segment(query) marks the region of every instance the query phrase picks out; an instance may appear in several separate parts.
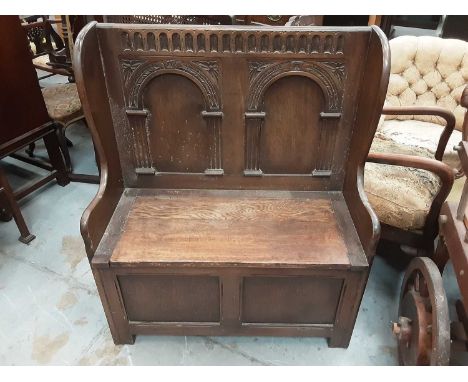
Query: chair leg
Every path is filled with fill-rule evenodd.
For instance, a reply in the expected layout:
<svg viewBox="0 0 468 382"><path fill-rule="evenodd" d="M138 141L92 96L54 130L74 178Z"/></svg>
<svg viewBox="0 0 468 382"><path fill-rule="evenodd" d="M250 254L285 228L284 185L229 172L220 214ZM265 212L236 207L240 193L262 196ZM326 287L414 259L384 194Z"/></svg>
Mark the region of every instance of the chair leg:
<svg viewBox="0 0 468 382"><path fill-rule="evenodd" d="M444 239L441 235L439 238L436 249L433 256L432 255L432 259L439 269L440 272L443 273L445 266L449 260L450 259L447 247L446 247Z"/></svg>
<svg viewBox="0 0 468 382"><path fill-rule="evenodd" d="M72 168L70 153L69 154L67 139L65 135L65 126L59 125L58 124L57 134L59 142L60 148L62 152L64 158L67 171L70 173L73 171Z"/></svg>
<svg viewBox="0 0 468 382"><path fill-rule="evenodd" d="M47 134L44 138L45 145L49 156L52 167L57 170L57 174L56 178L59 185L63 186L67 185L70 181L69 179L66 165L65 165L60 143L60 136L62 136L59 127L53 132Z"/></svg>
<svg viewBox="0 0 468 382"><path fill-rule="evenodd" d="M25 150L29 157L34 157L35 143L36 142L32 142L31 144L30 142L28 149Z"/></svg>
<svg viewBox="0 0 468 382"><path fill-rule="evenodd" d="M4 192L0 192L0 221L7 222L11 221L13 219L13 215L11 213L8 203L4 194Z"/></svg>
<svg viewBox="0 0 468 382"><path fill-rule="evenodd" d="M0 192L3 196L12 214L18 228L20 232L20 236L19 241L25 244L30 243L36 237L31 234L26 224L16 200L15 200L13 192L9 184L7 179L2 170L0 170Z"/></svg>

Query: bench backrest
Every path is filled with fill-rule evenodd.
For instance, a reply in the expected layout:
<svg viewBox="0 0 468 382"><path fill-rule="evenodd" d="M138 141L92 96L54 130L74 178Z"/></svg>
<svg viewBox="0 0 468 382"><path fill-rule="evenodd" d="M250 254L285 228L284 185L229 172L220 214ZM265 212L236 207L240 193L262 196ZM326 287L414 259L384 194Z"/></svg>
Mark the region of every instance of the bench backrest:
<svg viewBox="0 0 468 382"><path fill-rule="evenodd" d="M108 156L117 156L124 185L129 187L261 189L314 190L342 190L350 162L357 168L357 161L351 161L350 151L363 160L367 154L381 108L382 89L388 58L386 41L377 28L263 27L95 24L87 28L96 40L94 60L87 63L83 51L79 56L84 84L104 78L102 86L96 90L87 115L109 112L112 120L96 125L97 132Z"/></svg>

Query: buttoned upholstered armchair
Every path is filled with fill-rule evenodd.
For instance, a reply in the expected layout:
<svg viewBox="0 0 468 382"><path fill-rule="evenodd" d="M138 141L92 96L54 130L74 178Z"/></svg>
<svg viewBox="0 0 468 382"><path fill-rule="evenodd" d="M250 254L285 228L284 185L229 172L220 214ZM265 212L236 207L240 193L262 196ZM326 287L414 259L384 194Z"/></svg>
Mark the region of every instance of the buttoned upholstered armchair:
<svg viewBox="0 0 468 382"><path fill-rule="evenodd" d="M464 118L468 104L468 43L463 41L426 36L422 37L404 36L390 40L391 60L391 71L385 105L379 125L371 147L368 162L365 167L365 189L370 203L377 214L382 225L381 241L391 241L416 249L416 253L432 252L434 240L438 231L437 219L442 204L450 192L455 174L463 176L455 148L459 142L467 137L468 123Z"/></svg>

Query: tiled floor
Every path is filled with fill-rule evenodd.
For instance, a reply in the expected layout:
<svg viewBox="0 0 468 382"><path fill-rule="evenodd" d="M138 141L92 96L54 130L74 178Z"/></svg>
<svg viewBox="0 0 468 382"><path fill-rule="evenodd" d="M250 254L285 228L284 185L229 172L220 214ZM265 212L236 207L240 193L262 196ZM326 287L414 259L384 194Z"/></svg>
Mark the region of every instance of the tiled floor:
<svg viewBox="0 0 468 382"><path fill-rule="evenodd" d="M0 224L0 365L112 365L116 364L157 365L397 365L396 343L391 333L390 322L396 318L401 272L390 266L379 257L375 259L349 349L328 349L325 339L252 337L203 337L139 336L133 346L115 346L111 338L85 253L79 230L79 217L98 189L96 185L73 183L63 188L55 184L48 185L22 201L20 205L31 231L38 237L28 246L17 241L18 235L14 222ZM70 151L78 173L97 173L90 138L85 126L78 122L66 133L75 145ZM34 177L40 171L27 165L14 166L15 160L9 159L3 164L14 187ZM452 306L457 291L453 273L450 266L444 276L449 295L449 301ZM44 155L43 146L37 148L37 155Z"/></svg>

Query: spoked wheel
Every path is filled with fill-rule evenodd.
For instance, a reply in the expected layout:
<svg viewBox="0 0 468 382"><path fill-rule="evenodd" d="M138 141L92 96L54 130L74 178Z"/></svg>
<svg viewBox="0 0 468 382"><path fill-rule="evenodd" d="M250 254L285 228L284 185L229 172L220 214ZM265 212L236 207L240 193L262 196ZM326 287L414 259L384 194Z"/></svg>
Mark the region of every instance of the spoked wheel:
<svg viewBox="0 0 468 382"><path fill-rule="evenodd" d="M443 286L442 277L435 263L427 257L418 257L411 262L405 274L401 290L399 310L399 319L397 323L393 323L393 331L398 341L398 347L399 361L401 365L431 365L435 366L448 365L450 356L450 325L447 300Z"/></svg>

